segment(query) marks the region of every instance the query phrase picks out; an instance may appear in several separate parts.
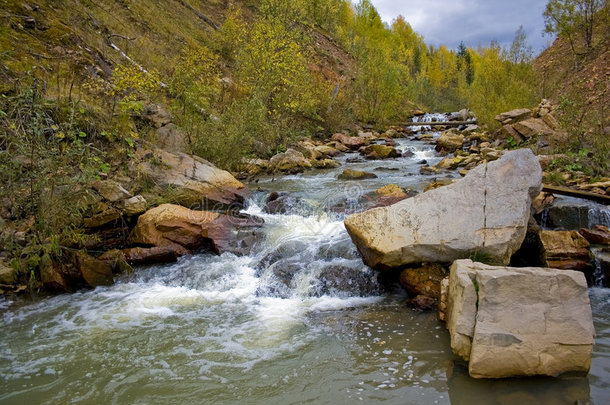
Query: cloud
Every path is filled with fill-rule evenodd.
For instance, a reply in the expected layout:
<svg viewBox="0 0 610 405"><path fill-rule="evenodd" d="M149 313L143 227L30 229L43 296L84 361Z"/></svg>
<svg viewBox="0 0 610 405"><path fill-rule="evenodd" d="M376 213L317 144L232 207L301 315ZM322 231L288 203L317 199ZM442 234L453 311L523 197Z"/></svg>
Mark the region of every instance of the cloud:
<svg viewBox="0 0 610 405"><path fill-rule="evenodd" d="M460 41L464 41L468 46L488 45L493 39L504 45L510 45L518 28L522 24L527 34L528 43L533 46L535 52L540 52L546 47L549 37L541 37L544 26L542 13L548 0L426 0L372 0L383 20L389 23L399 15L403 15L406 19L419 34L423 35L426 42L433 45L446 45L451 48L456 48Z"/></svg>

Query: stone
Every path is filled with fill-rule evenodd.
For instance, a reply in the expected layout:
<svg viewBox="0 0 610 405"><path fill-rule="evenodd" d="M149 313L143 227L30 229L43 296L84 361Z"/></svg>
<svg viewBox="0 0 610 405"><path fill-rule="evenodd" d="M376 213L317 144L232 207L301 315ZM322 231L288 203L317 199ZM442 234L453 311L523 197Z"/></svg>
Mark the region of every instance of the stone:
<svg viewBox="0 0 610 405"><path fill-rule="evenodd" d="M354 296L367 297L373 295L378 295L381 291L381 287L377 279L375 272L369 268L360 266L353 267L336 264L331 264L322 268L318 276L318 280L314 285L312 296L319 296L324 295L345 296L350 297Z"/></svg>
<svg viewBox="0 0 610 405"><path fill-rule="evenodd" d="M133 216L138 215L145 212L147 207L147 202L142 195L138 195L131 198L127 199L123 201L123 213L128 216Z"/></svg>
<svg viewBox="0 0 610 405"><path fill-rule="evenodd" d="M595 335L586 281L581 272L543 268L515 268L490 266L468 260L458 260L451 266L450 273L447 312L447 321L453 352L469 362L469 374L475 378L500 378L539 375L556 376L568 372L588 372L591 362Z"/></svg>
<svg viewBox="0 0 610 405"><path fill-rule="evenodd" d="M449 157L442 160L435 166L438 168L448 170L453 170L457 168L462 165L463 161L464 163L468 158L461 156L459 157Z"/></svg>
<svg viewBox="0 0 610 405"><path fill-rule="evenodd" d="M239 169L242 172L247 176L256 176L265 173L269 171L270 164L268 160L260 159L242 159Z"/></svg>
<svg viewBox="0 0 610 405"><path fill-rule="evenodd" d="M555 117L551 114L546 114L541 117L547 126L553 130L558 130L559 128L559 124Z"/></svg>
<svg viewBox="0 0 610 405"><path fill-rule="evenodd" d="M350 148L349 148L340 142L336 141L333 141L328 143L327 142L326 146L330 147L336 150L341 153L342 152L349 152L350 150Z"/></svg>
<svg viewBox="0 0 610 405"><path fill-rule="evenodd" d="M395 184L389 184L387 185L382 187L376 190L375 193L380 196L385 197L407 197L407 193L399 186Z"/></svg>
<svg viewBox="0 0 610 405"><path fill-rule="evenodd" d="M116 221L120 218L121 214L116 208L109 207L101 212L96 214L91 217L85 218L83 219L83 223L85 227L90 229L99 228L103 227Z"/></svg>
<svg viewBox="0 0 610 405"><path fill-rule="evenodd" d="M539 135L541 136L545 135L548 136L552 136L555 132L541 119L532 118L519 122L513 125L513 127L519 134L528 139Z"/></svg>
<svg viewBox="0 0 610 405"><path fill-rule="evenodd" d="M169 123L161 127L156 130L156 140L155 145L160 148L169 152L184 152L187 148L187 138L183 131L173 123Z"/></svg>
<svg viewBox="0 0 610 405"><path fill-rule="evenodd" d="M338 177L339 180L359 180L377 178L377 175L373 173L365 172L357 170L347 169L341 173Z"/></svg>
<svg viewBox="0 0 610 405"><path fill-rule="evenodd" d="M606 227L601 225L597 225L592 229L581 228L579 232L588 242L592 244L605 245L610 245L610 230Z"/></svg>
<svg viewBox="0 0 610 405"><path fill-rule="evenodd" d="M315 150L325 159L337 156L340 152L339 150L333 147L326 145L315 146Z"/></svg>
<svg viewBox="0 0 610 405"><path fill-rule="evenodd" d="M530 214L531 199L538 195L541 189L542 172L535 156L528 148L507 152L497 161L481 164L472 170L463 178L450 185L426 192L387 207L374 209L348 216L345 221L346 228L366 264L377 269L393 268L421 262L450 262L457 259L469 257L475 253L484 255L498 263L507 264L524 239Z"/></svg>
<svg viewBox="0 0 610 405"><path fill-rule="evenodd" d="M270 170L273 172L299 173L304 171L304 170L312 167L311 161L305 157L302 153L294 149L288 149L286 152L278 154L272 157L269 162L270 164Z"/></svg>
<svg viewBox="0 0 610 405"><path fill-rule="evenodd" d="M155 105L151 104L144 107L141 115L143 119L156 128L160 128L170 123L171 121L171 116L169 112L159 105Z"/></svg>
<svg viewBox="0 0 610 405"><path fill-rule="evenodd" d="M447 275L446 269L441 265L437 263L430 263L424 264L420 267L410 268L405 269L400 273L399 280L400 284L406 289L409 294L414 295L421 295L430 297L436 299L440 299L441 282Z"/></svg>
<svg viewBox="0 0 610 405"><path fill-rule="evenodd" d="M525 109L517 109L502 113L496 116L494 119L499 122L503 124L513 123L519 121L532 117L533 115L532 110L523 108Z"/></svg>
<svg viewBox="0 0 610 405"><path fill-rule="evenodd" d="M179 256L176 250L171 246L159 246L157 247L148 247L150 248L139 247L127 248L122 251L126 262L132 265L147 265L161 263L168 263L175 262Z"/></svg>
<svg viewBox="0 0 610 405"><path fill-rule="evenodd" d="M367 138L359 136L355 137L352 137L341 133L337 133L332 136L332 140L340 143L351 150L357 150L361 147L366 146L370 142Z"/></svg>
<svg viewBox="0 0 610 405"><path fill-rule="evenodd" d="M330 169L340 167L341 165L339 162L332 159L324 159L320 160L317 160L312 162L313 167L319 169Z"/></svg>
<svg viewBox="0 0 610 405"><path fill-rule="evenodd" d="M207 211L195 211L178 205L168 204L163 204L148 211L139 217L136 226L129 235L128 242L135 247L168 247L172 249L176 256L182 256L198 249L209 249L218 254L228 251L237 253L240 240L233 233L242 227L246 228L260 225L249 220Z"/></svg>
<svg viewBox="0 0 610 405"><path fill-rule="evenodd" d="M169 204L163 204L148 211L139 217L137 224L131 233L128 240L130 244L146 247L163 247L168 246L173 248L177 256L182 256L193 250L207 245L211 248L211 241L206 237L209 228L222 214L204 211L194 211L181 206Z"/></svg>
<svg viewBox="0 0 610 405"><path fill-rule="evenodd" d="M464 135L459 133L454 130L450 130L442 133L442 134L438 139L436 143L436 150L439 152L443 151L448 153L452 153L462 148L465 139Z"/></svg>
<svg viewBox="0 0 610 405"><path fill-rule="evenodd" d="M361 154L365 155L366 159L382 159L395 158L400 156L400 154L394 147L383 145L377 144L373 144L363 148L361 151Z"/></svg>
<svg viewBox="0 0 610 405"><path fill-rule="evenodd" d="M14 284L17 280L16 272L9 264L4 262L5 261L0 260L0 284L10 285Z"/></svg>
<svg viewBox="0 0 610 405"><path fill-rule="evenodd" d="M305 158L309 160L314 160L318 159L322 157L322 153L316 150L316 145L308 141L304 141L298 143L293 146L293 149L297 151L302 153Z"/></svg>
<svg viewBox="0 0 610 405"><path fill-rule="evenodd" d="M56 262L52 260L48 254L42 256L40 264L39 264L41 280L43 284L47 289L59 291L71 291L72 287L69 279L62 271Z"/></svg>
<svg viewBox="0 0 610 405"><path fill-rule="evenodd" d="M545 221L542 225L547 228L553 229L576 230L589 227L589 214L591 207L587 201L575 201L571 200L567 201L562 199L557 198L551 206L546 210Z"/></svg>
<svg viewBox="0 0 610 405"><path fill-rule="evenodd" d="M425 165L421 167L420 168L420 174L424 175L437 174L441 172L441 169L437 167L433 166Z"/></svg>
<svg viewBox="0 0 610 405"><path fill-rule="evenodd" d="M159 149L151 151L140 150L135 154L138 161L134 171L150 179L158 186L170 190L172 199L176 203L188 207L196 207L208 210L225 210L234 206L243 206L245 186L228 172L220 169L204 159L183 153L172 153Z"/></svg>
<svg viewBox="0 0 610 405"><path fill-rule="evenodd" d="M97 259L102 261L108 264L111 269L113 274L132 273L133 269L128 263L124 252L118 249L114 249L106 252L99 256Z"/></svg>
<svg viewBox="0 0 610 405"><path fill-rule="evenodd" d="M113 284L113 277L112 268L108 263L94 258L84 253L80 252L76 254L76 262L84 280L89 286L94 288L98 286L108 286Z"/></svg>
<svg viewBox="0 0 610 405"><path fill-rule="evenodd" d="M504 125L496 132L496 136L501 139L508 141L510 138L515 144L519 144L523 141L523 137L514 129L512 125Z"/></svg>
<svg viewBox="0 0 610 405"><path fill-rule="evenodd" d="M133 196L118 183L112 180L99 180L94 182L92 186L103 198L110 202L118 202L132 197Z"/></svg>
<svg viewBox="0 0 610 405"><path fill-rule="evenodd" d="M591 270L592 264L592 258L589 248L590 246L586 239L576 231L554 231L544 230L540 232L540 237L546 266L559 269L570 269L584 271Z"/></svg>

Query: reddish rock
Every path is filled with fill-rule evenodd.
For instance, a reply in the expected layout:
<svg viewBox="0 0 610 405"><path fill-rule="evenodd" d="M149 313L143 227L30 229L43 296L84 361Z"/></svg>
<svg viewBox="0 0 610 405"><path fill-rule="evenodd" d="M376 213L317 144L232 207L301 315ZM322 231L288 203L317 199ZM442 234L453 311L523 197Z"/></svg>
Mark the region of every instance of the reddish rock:
<svg viewBox="0 0 610 405"><path fill-rule="evenodd" d="M592 258L589 249L589 242L581 235L575 231L540 231L540 238L547 267L559 269L570 269L582 271L587 271L591 269L591 264Z"/></svg>
<svg viewBox="0 0 610 405"><path fill-rule="evenodd" d="M594 229L588 229L582 228L579 232L589 243L593 244L606 245L610 245L610 231L607 227L599 225L595 225Z"/></svg>
<svg viewBox="0 0 610 405"><path fill-rule="evenodd" d="M169 263L177 261L178 256L175 250L170 246L162 246L160 247L143 248L141 247L129 248L122 251L126 262L132 265L143 265L161 263Z"/></svg>
<svg viewBox="0 0 610 405"><path fill-rule="evenodd" d="M237 252L241 249L240 240L236 234L239 229L245 227L254 227L260 225L247 218L237 218L213 212L191 210L181 206L169 204L164 204L146 212L138 218L137 224L129 236L128 242L135 247L163 247L171 249L176 256L181 256L201 248L207 248L219 254L228 251ZM152 254L162 253L160 252L148 252Z"/></svg>
<svg viewBox="0 0 610 405"><path fill-rule="evenodd" d="M352 137L341 133L333 134L332 140L339 142L351 150L358 150L360 147L368 145L369 141L367 138L358 136L359 137Z"/></svg>
<svg viewBox="0 0 610 405"><path fill-rule="evenodd" d="M448 274L447 270L441 265L437 263L432 263L428 264L424 264L420 267L404 269L401 273L399 279L400 284L412 295L422 295L436 299L440 298L441 282Z"/></svg>

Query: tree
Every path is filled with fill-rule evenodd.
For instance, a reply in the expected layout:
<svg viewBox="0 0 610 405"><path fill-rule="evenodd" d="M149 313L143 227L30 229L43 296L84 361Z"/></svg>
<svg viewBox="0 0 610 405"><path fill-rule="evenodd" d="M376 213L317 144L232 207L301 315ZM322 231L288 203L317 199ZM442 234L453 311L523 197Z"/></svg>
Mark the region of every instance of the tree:
<svg viewBox="0 0 610 405"><path fill-rule="evenodd" d="M527 39L525 31L522 25L521 25L515 34L515 37L508 51L507 57L509 61L515 64L523 63L527 63L531 62L533 56L533 52L532 47L527 44Z"/></svg>
<svg viewBox="0 0 610 405"><path fill-rule="evenodd" d="M470 53L463 41L458 45L457 59L457 69L464 72L465 79L467 84L470 85L474 80L475 73L474 72L474 67Z"/></svg>
<svg viewBox="0 0 610 405"><path fill-rule="evenodd" d="M570 43L573 52L577 54L575 43L576 38L580 36L584 42L586 53L593 47L593 32L598 15L603 8L607 7L607 0L550 0L544 12L545 24L545 29L547 33L553 33L567 38Z"/></svg>

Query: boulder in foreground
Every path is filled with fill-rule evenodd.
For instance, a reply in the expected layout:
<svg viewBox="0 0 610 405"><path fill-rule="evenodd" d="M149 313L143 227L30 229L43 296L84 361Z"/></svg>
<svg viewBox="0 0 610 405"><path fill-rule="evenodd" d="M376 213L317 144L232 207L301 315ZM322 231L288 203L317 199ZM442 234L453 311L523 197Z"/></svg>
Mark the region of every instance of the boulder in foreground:
<svg viewBox="0 0 610 405"><path fill-rule="evenodd" d="M345 221L346 228L366 264L373 268L384 269L398 267L413 263L430 262L450 262L477 254L499 264L508 264L511 256L521 245L525 237L530 211L531 200L540 193L542 175L539 163L530 149L522 149L507 153L499 160L481 165L472 170L462 179L450 185L420 194L413 198L404 200L388 207L378 208L348 216Z"/></svg>
<svg viewBox="0 0 610 405"><path fill-rule="evenodd" d="M128 242L134 247L150 248L154 247L164 248L150 253L154 255L160 254L164 257L174 255L178 257L200 249L209 249L219 254L226 252L240 253L242 247L240 243L246 238L239 238L236 234L241 227L252 227L258 225L250 220L233 217L213 212L191 210L181 206L169 204L163 204L148 211L139 217L136 226L130 234ZM134 258L128 261L132 263L145 262L146 260L140 256L148 257L148 251L137 251L129 250L129 253L134 253Z"/></svg>
<svg viewBox="0 0 610 405"><path fill-rule="evenodd" d="M588 372L591 362L594 340L594 330L586 280L582 273L574 271L543 268L517 268L490 266L468 260L460 260L453 263L450 271L446 318L453 351L469 363L469 374L476 378L497 378L539 375L557 376L566 372Z"/></svg>

